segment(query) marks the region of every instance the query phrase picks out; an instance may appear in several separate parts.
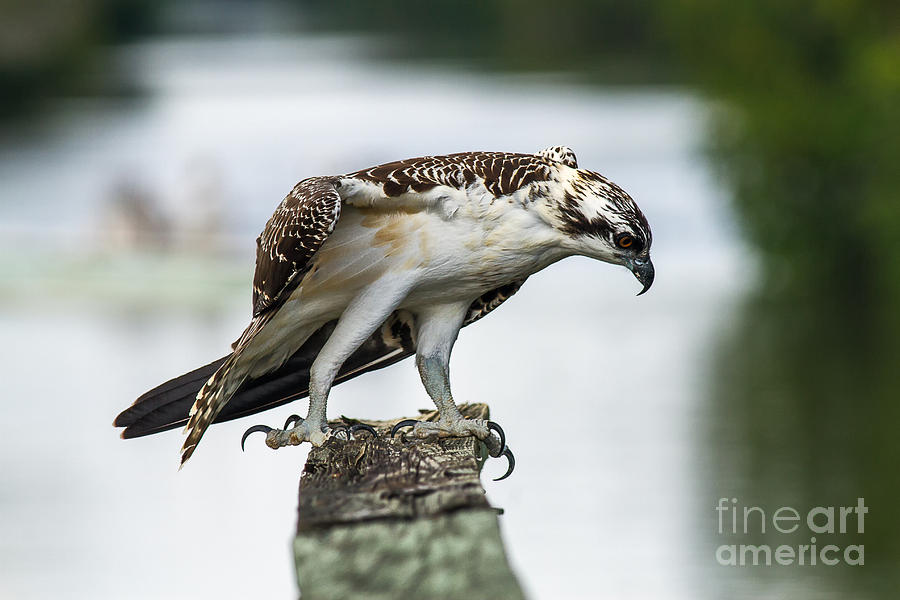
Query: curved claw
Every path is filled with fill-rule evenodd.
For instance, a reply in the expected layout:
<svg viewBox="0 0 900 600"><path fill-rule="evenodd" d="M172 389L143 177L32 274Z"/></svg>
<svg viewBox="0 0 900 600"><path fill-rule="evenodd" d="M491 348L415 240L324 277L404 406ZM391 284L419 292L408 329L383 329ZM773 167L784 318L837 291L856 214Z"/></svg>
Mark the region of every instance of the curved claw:
<svg viewBox="0 0 900 600"><path fill-rule="evenodd" d="M289 416L285 422L283 429L287 430L291 428L303 420L300 416L294 414Z"/></svg>
<svg viewBox="0 0 900 600"><path fill-rule="evenodd" d="M494 481L499 481L505 479L511 475L515 467L515 459L513 453L507 446L502 453L502 455L507 457L508 461L508 469L506 473L502 476L498 478L494 479Z"/></svg>
<svg viewBox="0 0 900 600"><path fill-rule="evenodd" d="M257 425L253 426L246 430L242 437L241 442L241 448L244 452L244 445L247 438L253 433L258 432L262 432L266 434L274 430L273 428L265 425Z"/></svg>
<svg viewBox="0 0 900 600"><path fill-rule="evenodd" d="M392 439L394 437L398 430L404 427L409 426L414 426L418 421L414 419L407 419L402 421L401 421L394 425L391 430L390 434Z"/></svg>
<svg viewBox="0 0 900 600"><path fill-rule="evenodd" d="M496 454L491 454L492 457L498 457L504 454L504 450L506 450L506 441L505 434L502 428L496 422L492 421L488 421L487 424L489 431L491 430L496 431L500 439L500 451Z"/></svg>
<svg viewBox="0 0 900 600"><path fill-rule="evenodd" d="M359 431L366 431L371 433L372 437L377 437L378 435L376 430L371 426L367 424L362 423L358 423L350 427L349 430L352 435Z"/></svg>

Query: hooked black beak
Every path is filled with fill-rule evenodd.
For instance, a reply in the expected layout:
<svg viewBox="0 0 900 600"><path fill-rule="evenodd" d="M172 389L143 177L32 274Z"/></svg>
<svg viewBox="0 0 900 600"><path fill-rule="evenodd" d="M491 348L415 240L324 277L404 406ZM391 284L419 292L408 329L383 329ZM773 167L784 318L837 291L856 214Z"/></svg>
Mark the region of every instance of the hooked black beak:
<svg viewBox="0 0 900 600"><path fill-rule="evenodd" d="M642 258L638 258L631 261L627 265L637 279L643 286L643 288L637 295L641 295L648 291L652 285L655 277L655 270L652 262L648 256Z"/></svg>

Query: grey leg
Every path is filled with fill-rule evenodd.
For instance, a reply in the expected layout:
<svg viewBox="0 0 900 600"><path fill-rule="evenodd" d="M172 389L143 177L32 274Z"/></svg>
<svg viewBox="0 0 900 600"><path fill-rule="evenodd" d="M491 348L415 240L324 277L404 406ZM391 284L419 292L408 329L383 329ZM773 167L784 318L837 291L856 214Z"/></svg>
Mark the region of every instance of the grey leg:
<svg viewBox="0 0 900 600"><path fill-rule="evenodd" d="M410 436L425 439L444 437L458 437L473 436L485 442L491 454L497 456L504 450L503 444L490 434L491 426L499 430L499 426L480 419L465 419L453 400L449 378L449 362L452 349L469 306L468 302L430 307L418 313L419 320L416 363L424 387L438 409L439 415L436 422L416 421Z"/></svg>
<svg viewBox="0 0 900 600"><path fill-rule="evenodd" d="M306 419L296 420L296 425L292 429L281 430L258 426L246 431L244 438L254 431L266 432L266 444L273 449L289 445L298 445L307 440L316 446L322 445L331 433L327 427L326 410L328 396L334 379L343 363L388 317L397 307L408 291L408 285L397 279L387 281L381 280L361 293L347 306L330 336L319 352L310 370L310 402Z"/></svg>

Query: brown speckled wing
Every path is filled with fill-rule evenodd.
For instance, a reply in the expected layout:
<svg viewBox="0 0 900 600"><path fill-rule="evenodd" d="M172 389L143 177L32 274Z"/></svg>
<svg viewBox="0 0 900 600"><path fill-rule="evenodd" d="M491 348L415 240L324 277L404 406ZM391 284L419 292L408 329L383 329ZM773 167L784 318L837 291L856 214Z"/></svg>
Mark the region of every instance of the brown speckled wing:
<svg viewBox="0 0 900 600"><path fill-rule="evenodd" d="M510 194L533 182L546 181L553 176L553 161L546 157L539 155L496 152L466 152L443 156L428 156L392 162L349 174L349 177L380 184L386 196L393 197L409 192L423 192L440 185L461 189L480 179L491 194L497 197Z"/></svg>
<svg viewBox="0 0 900 600"><path fill-rule="evenodd" d="M297 286L308 269L312 258L333 230L340 215L341 198L336 189L336 179L327 177L316 177L302 181L289 193L276 210L257 239L257 256L253 287L253 317L280 306Z"/></svg>

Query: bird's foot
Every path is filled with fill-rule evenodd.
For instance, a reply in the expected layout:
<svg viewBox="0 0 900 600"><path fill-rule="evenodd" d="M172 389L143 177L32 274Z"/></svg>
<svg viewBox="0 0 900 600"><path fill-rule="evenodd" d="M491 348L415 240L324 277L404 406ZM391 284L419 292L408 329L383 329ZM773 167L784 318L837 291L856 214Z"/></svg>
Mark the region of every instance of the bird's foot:
<svg viewBox="0 0 900 600"><path fill-rule="evenodd" d="M307 441L317 447L323 445L328 439L335 437L342 439L352 439L358 431L367 431L374 437L378 434L371 426L364 424L358 424L348 427L338 427L332 428L325 425L318 425L292 414L286 421L283 429L277 429L262 425L257 425L250 428L242 435L241 446L243 451L245 442L249 435L256 432L262 432L266 434L266 445L273 449L277 449L289 445L295 446Z"/></svg>
<svg viewBox="0 0 900 600"><path fill-rule="evenodd" d="M504 431L496 422L480 419L460 419L440 419L436 421L418 421L411 419L398 422L391 430L391 438L402 428L409 426L414 427L407 435L418 439L429 440L451 437L475 437L483 442L487 448L490 456L495 457L506 456L509 464L507 472L501 477L497 481L507 478L515 468L515 459L513 453L506 445ZM492 436L491 431L496 432L499 438Z"/></svg>

